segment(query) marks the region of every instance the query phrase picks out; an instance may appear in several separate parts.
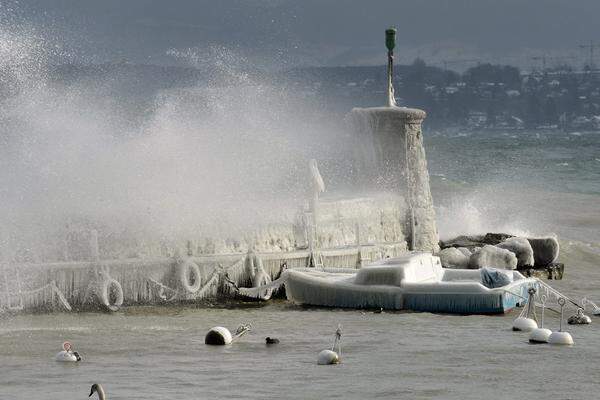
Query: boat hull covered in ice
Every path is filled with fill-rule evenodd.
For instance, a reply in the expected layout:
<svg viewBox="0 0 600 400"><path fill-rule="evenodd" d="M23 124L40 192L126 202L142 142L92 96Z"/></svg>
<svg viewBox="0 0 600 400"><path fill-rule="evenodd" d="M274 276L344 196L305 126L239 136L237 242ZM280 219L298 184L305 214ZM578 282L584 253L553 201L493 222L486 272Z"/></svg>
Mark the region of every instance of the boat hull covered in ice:
<svg viewBox="0 0 600 400"><path fill-rule="evenodd" d="M517 271L501 271L489 269L475 270L442 269L439 258L427 253L413 253L397 258L387 259L362 268L356 272L347 269L337 272L312 269L288 270L285 285L288 299L298 304L335 307L358 308L377 308L444 313L469 314L491 314L504 313L512 309L527 298L527 289L538 284L533 278L526 278Z"/></svg>

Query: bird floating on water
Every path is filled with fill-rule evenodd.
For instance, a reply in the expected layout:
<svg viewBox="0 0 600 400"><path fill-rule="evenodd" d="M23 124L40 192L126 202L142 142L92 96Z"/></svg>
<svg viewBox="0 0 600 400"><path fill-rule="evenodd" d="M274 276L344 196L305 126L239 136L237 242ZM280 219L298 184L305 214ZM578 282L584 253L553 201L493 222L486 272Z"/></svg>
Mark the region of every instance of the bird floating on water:
<svg viewBox="0 0 600 400"><path fill-rule="evenodd" d="M279 344L280 343L279 339L275 338L267 337L265 340L267 345L275 344Z"/></svg>
<svg viewBox="0 0 600 400"><path fill-rule="evenodd" d="M95 383L91 386L91 390L90 393L88 397L90 397L95 393L97 393L98 397L99 400L106 400L106 396L104 391L101 385L97 383Z"/></svg>
<svg viewBox="0 0 600 400"><path fill-rule="evenodd" d="M63 342L63 350L56 354L55 360L59 362L78 362L82 359L80 355L77 351L72 351L72 344L69 342Z"/></svg>

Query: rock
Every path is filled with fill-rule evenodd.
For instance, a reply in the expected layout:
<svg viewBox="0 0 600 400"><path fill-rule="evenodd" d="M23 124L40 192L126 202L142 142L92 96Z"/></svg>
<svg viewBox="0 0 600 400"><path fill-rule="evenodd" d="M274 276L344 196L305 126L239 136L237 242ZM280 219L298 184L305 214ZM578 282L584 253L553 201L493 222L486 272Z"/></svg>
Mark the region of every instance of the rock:
<svg viewBox="0 0 600 400"><path fill-rule="evenodd" d="M513 237L513 235L502 233L486 233L481 242L485 244L496 245L508 239L509 238Z"/></svg>
<svg viewBox="0 0 600 400"><path fill-rule="evenodd" d="M542 267L553 263L557 260L559 253L559 244L557 239L553 237L548 237L546 238L527 238L533 250L534 258L534 262L536 267Z"/></svg>
<svg viewBox="0 0 600 400"><path fill-rule="evenodd" d="M529 242L526 238L518 237L512 237L496 245L496 247L508 250L512 252L516 255L518 261L516 266L519 268L530 267L534 265L534 253L532 247Z"/></svg>
<svg viewBox="0 0 600 400"><path fill-rule="evenodd" d="M471 248L484 245L486 244L495 245L513 236L513 235L502 233L487 233L484 235L462 235L450 240L444 241L440 241L440 248L457 247L462 247Z"/></svg>
<svg viewBox="0 0 600 400"><path fill-rule="evenodd" d="M469 268L476 269L484 267L503 269L516 269L517 265L517 258L514 253L508 250L499 248L491 245L486 245L477 252L472 255L469 259Z"/></svg>
<svg viewBox="0 0 600 400"><path fill-rule="evenodd" d="M462 235L453 239L445 241L440 241L440 248L459 247L471 247L476 246L480 244L484 236L472 236Z"/></svg>
<svg viewBox="0 0 600 400"><path fill-rule="evenodd" d="M461 269L468 268L469 262L469 256L466 256L463 252L456 248L452 247L441 250L438 254L440 258L442 266L448 268L456 268Z"/></svg>
<svg viewBox="0 0 600 400"><path fill-rule="evenodd" d="M462 252L465 256L470 257L472 255L472 251L469 249L465 247L458 247L458 250Z"/></svg>

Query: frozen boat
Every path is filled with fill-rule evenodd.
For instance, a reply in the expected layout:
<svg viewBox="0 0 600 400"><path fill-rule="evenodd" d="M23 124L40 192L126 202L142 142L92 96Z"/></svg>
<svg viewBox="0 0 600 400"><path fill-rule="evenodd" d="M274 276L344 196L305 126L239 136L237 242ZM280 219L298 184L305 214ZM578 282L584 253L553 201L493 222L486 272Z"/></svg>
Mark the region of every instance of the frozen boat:
<svg viewBox="0 0 600 400"><path fill-rule="evenodd" d="M487 269L473 270L443 269L439 258L428 253L411 253L401 257L388 259L366 266L358 270L342 269L338 272L333 269L323 270L313 269L294 269L286 271L278 281L272 284L285 284L287 298L297 304L349 308L376 308L444 313L469 314L491 314L504 313L525 302L528 288L537 286L538 282L535 278L527 278L516 271ZM254 294L248 290L247 295Z"/></svg>

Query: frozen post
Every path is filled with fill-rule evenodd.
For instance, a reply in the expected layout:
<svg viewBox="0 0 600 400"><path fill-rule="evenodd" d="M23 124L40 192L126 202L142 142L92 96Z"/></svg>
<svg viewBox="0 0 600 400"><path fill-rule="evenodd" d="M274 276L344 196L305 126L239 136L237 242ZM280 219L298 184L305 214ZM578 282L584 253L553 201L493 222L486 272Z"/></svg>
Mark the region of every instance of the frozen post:
<svg viewBox="0 0 600 400"><path fill-rule="evenodd" d="M363 263L362 256L361 237L360 228L360 224L356 221L355 228L355 236L357 249L358 253L357 262L357 268L361 268Z"/></svg>
<svg viewBox="0 0 600 400"><path fill-rule="evenodd" d="M318 230L317 231L318 215L318 207L319 195L325 191L325 186L316 161L314 158L309 161L310 178L309 199L309 211L311 215L311 225L309 237L309 247L315 246L316 242Z"/></svg>
<svg viewBox="0 0 600 400"><path fill-rule="evenodd" d="M422 135L422 123L426 116L425 112L421 110L397 106L394 98L392 77L393 73L393 49L395 45L395 29L387 29L386 34L386 46L388 50L388 87L387 106L371 108L356 108L349 114L355 133L356 164L355 169L357 176L368 190L398 192L403 195L407 207L404 222L404 235L407 239L408 249L413 250L435 252L439 251L438 237L432 200L429 183L429 177Z"/></svg>

